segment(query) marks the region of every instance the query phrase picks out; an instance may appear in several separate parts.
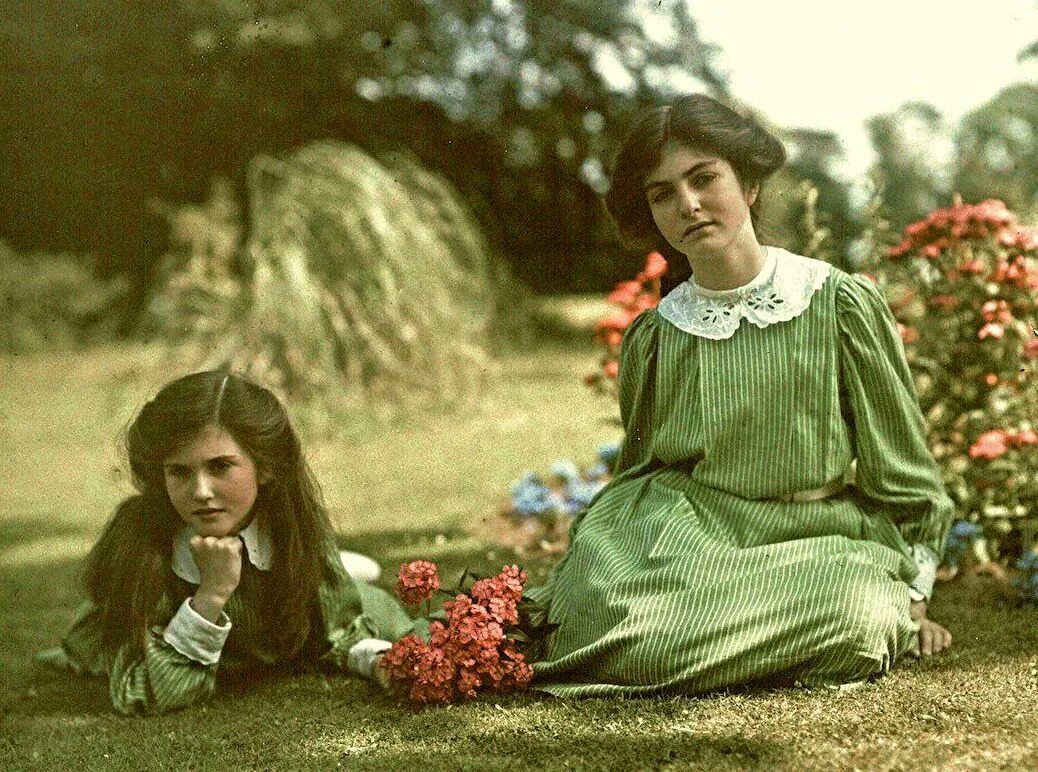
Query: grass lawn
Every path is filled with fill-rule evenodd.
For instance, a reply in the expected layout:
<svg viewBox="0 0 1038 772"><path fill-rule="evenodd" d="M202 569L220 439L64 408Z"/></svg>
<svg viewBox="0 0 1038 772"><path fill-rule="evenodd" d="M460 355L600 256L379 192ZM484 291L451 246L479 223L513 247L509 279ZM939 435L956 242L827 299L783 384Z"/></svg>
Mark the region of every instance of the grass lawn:
<svg viewBox="0 0 1038 772"><path fill-rule="evenodd" d="M886 769L980 768L1038 769L1038 614L1001 608L958 585L944 588L931 610L957 637L951 653L931 661L905 664L879 682L849 692L794 690L697 698L562 701L525 695L418 712L394 702L364 681L308 675L233 690L205 706L151 719L125 719L111 712L104 684L48 672L31 664L32 652L55 644L77 602L76 573L80 560L127 486L119 461L117 437L140 394L128 402L111 397L113 378L134 362L135 349L114 346L85 354L24 356L0 361L0 700L0 769L468 769L841 768ZM487 541L480 528L524 468L542 468L559 456L590 463L597 444L617 437L610 403L588 396L579 378L594 360L589 347L546 345L534 351L506 357L481 406L462 418L431 418L391 428L357 430L348 440L309 442L310 455L346 547L375 555L389 571L404 560L422 557L437 561L448 579L465 568L493 572L515 556ZM547 561L526 561L535 583L544 578Z"/></svg>

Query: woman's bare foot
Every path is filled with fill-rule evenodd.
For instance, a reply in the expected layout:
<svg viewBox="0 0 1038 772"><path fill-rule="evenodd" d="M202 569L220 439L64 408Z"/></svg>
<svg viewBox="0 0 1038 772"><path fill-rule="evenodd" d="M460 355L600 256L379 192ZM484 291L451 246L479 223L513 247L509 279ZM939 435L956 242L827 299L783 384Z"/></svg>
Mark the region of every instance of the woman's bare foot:
<svg viewBox="0 0 1038 772"><path fill-rule="evenodd" d="M939 624L927 618L927 605L925 601L916 601L910 605L910 615L920 623L917 641L912 653L917 657L937 654L949 648L952 642L952 635L948 630Z"/></svg>

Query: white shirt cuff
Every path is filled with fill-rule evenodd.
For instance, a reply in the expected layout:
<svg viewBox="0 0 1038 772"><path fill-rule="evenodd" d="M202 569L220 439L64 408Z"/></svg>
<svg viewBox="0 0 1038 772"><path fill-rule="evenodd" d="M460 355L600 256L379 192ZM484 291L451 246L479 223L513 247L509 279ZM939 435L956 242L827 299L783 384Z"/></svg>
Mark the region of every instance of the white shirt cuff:
<svg viewBox="0 0 1038 772"><path fill-rule="evenodd" d="M350 671L363 677L372 678L376 661L379 655L392 647L391 643L385 640L372 638L366 638L357 642L349 649L347 657L347 665Z"/></svg>
<svg viewBox="0 0 1038 772"><path fill-rule="evenodd" d="M913 600L921 600L928 599L932 596L939 559L935 552L927 546L920 544L913 544L911 548L912 554L919 572L916 578L910 586L910 593Z"/></svg>
<svg viewBox="0 0 1038 772"><path fill-rule="evenodd" d="M163 639L178 652L188 658L209 666L218 662L224 645L231 629L230 619L222 611L218 624L214 624L197 613L190 605L190 599L185 599L165 629Z"/></svg>

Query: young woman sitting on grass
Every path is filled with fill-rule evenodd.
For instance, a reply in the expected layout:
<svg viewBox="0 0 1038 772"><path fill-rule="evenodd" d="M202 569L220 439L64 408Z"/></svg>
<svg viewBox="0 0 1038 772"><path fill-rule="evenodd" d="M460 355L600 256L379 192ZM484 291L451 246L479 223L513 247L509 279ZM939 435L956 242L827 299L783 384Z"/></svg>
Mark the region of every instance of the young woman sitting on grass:
<svg viewBox="0 0 1038 772"><path fill-rule="evenodd" d="M68 666L80 674L107 675L112 705L122 713L156 713L176 709L211 697L216 687L218 672L246 668L249 676L274 668L328 666L372 676L374 659L396 639L414 630L415 624L389 594L352 579L343 566L320 494L283 406L270 391L226 372L201 372L170 382L144 407L129 428L126 443L137 494L122 502L87 558L84 577L87 597L61 647L41 654L43 662Z"/></svg>
<svg viewBox="0 0 1038 772"><path fill-rule="evenodd" d="M747 683L841 685L881 674L907 652L936 653L951 645L950 633L925 615L952 508L924 439L923 424L899 336L884 297L869 279L759 242L755 226L762 185L785 161L783 146L757 123L705 96L696 95L654 110L637 122L616 159L606 204L622 234L641 246L661 249L673 269L692 275L632 323L623 341L619 385L625 439L612 480L574 524L568 549L545 585L528 593L548 607L548 621L557 624L535 669L535 687L560 696L704 692Z"/></svg>

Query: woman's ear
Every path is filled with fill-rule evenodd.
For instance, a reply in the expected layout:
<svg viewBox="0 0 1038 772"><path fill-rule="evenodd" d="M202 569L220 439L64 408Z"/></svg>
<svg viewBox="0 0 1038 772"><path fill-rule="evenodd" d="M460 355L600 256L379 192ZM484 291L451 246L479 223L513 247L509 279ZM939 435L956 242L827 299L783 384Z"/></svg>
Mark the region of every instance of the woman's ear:
<svg viewBox="0 0 1038 772"><path fill-rule="evenodd" d="M752 206L757 199L760 189L760 182L751 185L745 188L746 201L748 206Z"/></svg>

